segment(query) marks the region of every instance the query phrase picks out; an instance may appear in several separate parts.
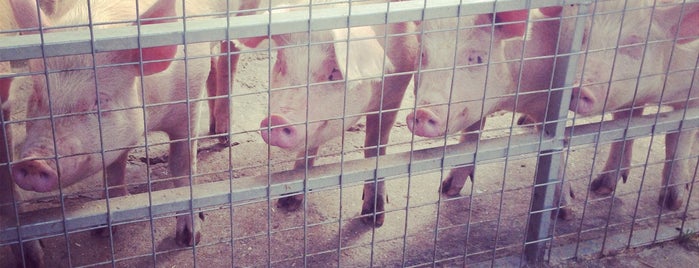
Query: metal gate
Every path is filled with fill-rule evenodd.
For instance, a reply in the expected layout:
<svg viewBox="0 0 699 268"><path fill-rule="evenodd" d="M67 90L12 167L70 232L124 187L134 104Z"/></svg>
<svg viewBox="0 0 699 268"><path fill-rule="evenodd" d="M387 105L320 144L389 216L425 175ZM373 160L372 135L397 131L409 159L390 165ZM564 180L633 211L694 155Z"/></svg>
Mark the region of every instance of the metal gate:
<svg viewBox="0 0 699 268"><path fill-rule="evenodd" d="M312 266L522 266L530 263L553 262L670 240L699 227L693 190L698 160L694 144L677 144L677 148L690 147L689 154L676 159L672 148L665 158L665 134L679 136L699 126L699 111L692 107L692 90L685 90L685 109L670 110L662 99L633 112L633 116L613 116L605 109L603 115L584 117L568 111L572 100L579 100L586 73L593 73L594 53L606 50L591 47L596 16L631 14L677 8L676 24L692 16L697 1L650 1L646 8L623 3L622 9L609 11L599 8L605 1L573 0L510 1L415 0L384 3L380 1L307 1L294 4L263 1L254 13L231 11L230 16L186 12L200 7L176 0L176 9L185 11L186 20L152 22L134 15L147 13L147 4L114 25L90 18L78 30L59 23L46 30L1 29L0 61L12 65L0 77L13 80L9 100L1 100L13 112L2 119L4 152L2 187L8 187L26 158L21 153L36 134L29 125L45 121L53 148L61 135L57 121L74 116L92 115L98 124L84 130L82 125L68 128L81 143L89 144L83 133L99 133L99 148L69 155L54 147L41 161L55 164L85 154L97 154L99 171L79 183L40 195L16 188L2 199L1 265L12 265L14 260L10 246L41 240L47 266ZM488 120L473 142L460 143L461 132L426 139L411 133L407 117L422 106L413 93L413 79L398 109L350 113L355 100L346 95L337 103L328 95L311 101L312 89L335 83L345 88L372 78L382 81L405 74L424 78L432 69L422 68L425 46L418 46L416 70L387 73L389 47L378 62L380 73L368 74L370 50L354 70L350 64L352 42L374 41L389 45L392 38L414 37L424 41L430 32L424 24L429 21L463 18L556 6L575 7L574 11L540 20L569 23L568 40L557 40L554 67L545 96L543 121L529 121L519 113L478 111ZM111 109L110 103L97 97L92 111L54 111L49 107L78 106L84 96L56 89L46 97L50 113L30 118L37 106L36 77L129 65L127 61L100 65L101 54L135 48L140 59L148 48L185 44L184 55L172 61L181 63L186 78L198 65L189 62L214 60L208 79L230 73L235 78L222 84L231 91L203 96L185 94L185 99L148 104L148 93L167 85L135 79L139 100L126 108ZM192 186L172 187L172 143L167 135L155 132L144 135L154 117L149 110L172 106L201 107L202 114L169 115L160 120L174 126L200 122L189 128L202 133L177 140L196 147L196 170L182 176ZM697 35L680 24L672 38L650 40L651 28L638 30L642 40L628 46L642 46L650 54L654 45L669 41L672 53L684 49L694 57L693 65L651 74L638 71L637 83L652 75L663 76L668 89L672 79L686 78L693 89L697 67ZM683 191L681 207L669 209L658 204L663 166L684 161L689 168L676 186ZM398 112L389 143L367 148L363 137L371 125L363 116L380 116L387 112ZM332 59L345 60L345 65L331 71L328 81L314 81L313 47L335 45ZM120 191L102 174L109 169L113 153L128 150L124 175L129 195L104 197L105 192ZM174 233L181 226L174 216L188 216L191 224L201 215L202 239L183 247ZM305 131L298 152L269 145L273 129L292 133L291 124ZM451 169L476 165L474 173L457 195L440 193ZM406 22L421 22L412 31L379 33L372 37L353 35L362 26L393 25ZM343 126L314 153L311 129L324 120ZM205 119L207 102L220 101L231 109L222 131ZM137 111L137 121L117 132L104 133L110 112L126 112ZM569 220L557 220L556 186L569 185L575 197L564 206L574 211ZM273 123L278 117L271 107L297 104L305 110L302 122ZM608 195L589 190L602 173L625 178ZM303 64L279 67L280 50L302 48L308 58ZM502 61L477 59L494 80L498 64L520 64L527 56ZM88 61L52 70L52 58L82 54ZM281 103L271 95L301 87L305 101ZM514 22L492 21L484 25L492 38L503 25L539 22L530 15ZM54 14L65 11L49 2L39 3L50 22L66 22ZM296 72L299 65L304 77L300 83L283 85L278 73ZM606 159L610 146L621 154L637 151L629 164L623 165L624 157ZM86 82L99 97L101 76L120 74L109 72ZM327 107L340 107L341 114L315 120ZM315 32L331 32L342 37L331 41L315 39ZM475 25L456 24L456 28L435 30L455 35ZM452 65L439 69L457 75L459 54ZM140 75L162 60L138 64ZM622 170L605 170L606 161L619 161ZM111 145L122 136L136 137L132 143ZM367 184L385 181L386 197L366 194L380 192L381 184ZM208 44L206 54L196 54L195 45ZM484 103L504 96L483 96L475 99ZM617 41L611 62L621 62L616 56L622 42ZM485 54L496 55L497 46L491 43ZM235 10L234 1L227 1L225 10ZM235 40L235 49L220 40ZM508 97L518 100L521 88ZM31 254L26 247L16 249L25 255ZM281 198L298 206L279 204ZM454 103L449 92L448 108Z"/></svg>

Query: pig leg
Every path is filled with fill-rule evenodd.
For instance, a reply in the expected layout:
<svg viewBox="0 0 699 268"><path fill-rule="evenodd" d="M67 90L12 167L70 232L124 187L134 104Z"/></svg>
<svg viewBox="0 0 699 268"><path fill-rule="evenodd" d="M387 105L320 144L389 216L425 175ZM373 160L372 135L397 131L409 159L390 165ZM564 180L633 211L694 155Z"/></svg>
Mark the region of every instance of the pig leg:
<svg viewBox="0 0 699 268"><path fill-rule="evenodd" d="M5 146L5 141L4 137L0 137L2 142L0 153L2 154L0 162L0 176L0 229L2 229L16 225L16 221L15 200L21 199L17 192L13 193L14 186L11 179L7 165L6 155L7 151L3 150ZM16 244L11 246L18 267L45 267L44 254L39 239L22 243L22 247Z"/></svg>
<svg viewBox="0 0 699 268"><path fill-rule="evenodd" d="M659 201L659 205L672 210L678 210L682 205L682 200L683 190L679 187L683 178L689 178L689 172L690 168L688 158L691 154L692 145L695 138L696 130L685 130L685 131L670 133L666 135L666 157L663 171L662 186L660 190Z"/></svg>
<svg viewBox="0 0 699 268"><path fill-rule="evenodd" d="M615 189L618 181L617 172L622 178L625 183L628 177L632 154L633 144L633 140L615 141L611 146L610 153L602 173L591 183L590 189L598 194L603 195L611 194ZM618 112L613 114L613 119L621 119L628 118L629 116L628 112ZM631 116L638 116L642 115L642 109L635 109L631 112Z"/></svg>
<svg viewBox="0 0 699 268"><path fill-rule="evenodd" d="M173 178L175 187L183 187L191 185L190 177L196 173L197 167L197 159L196 155L197 149L197 142L195 138L198 134L196 127L198 123L200 107L201 102L194 102L186 105L191 106L190 111L191 119L189 123L180 125L167 130L166 132L172 142L169 149L169 158L168 167ZM204 217L203 213L199 213L198 217L194 217L193 212L185 212L183 215L177 216L176 235L175 239L177 244L183 246L194 246L200 242L202 233L201 233ZM195 88L191 88L192 92L200 92ZM192 137L189 139L190 132ZM183 109L185 107L177 107Z"/></svg>
<svg viewBox="0 0 699 268"><path fill-rule="evenodd" d="M9 130L0 123L0 227L4 228L16 225L15 215L17 215L15 209L15 199L21 199L18 192L13 193L14 186L10 174L10 169L9 165L12 145L11 136ZM27 242L23 242L21 250L19 245L13 245L12 249L18 267L45 267L44 255L39 240L34 240ZM5 104L9 97L10 92L11 78L2 78L0 81L0 103ZM2 118L2 122L9 118L10 112L9 106L4 104L0 115ZM5 63L0 63L0 69L3 69Z"/></svg>
<svg viewBox="0 0 699 268"><path fill-rule="evenodd" d="M211 71L207 80L207 91L210 97L221 97L209 101L210 109L210 130L211 134L223 134L228 132L230 121L230 113L229 90L232 85L234 76L239 58L239 54L230 54L230 68L227 55L222 55L212 59ZM227 53L234 53L240 51L232 41L225 41L220 43L220 51L222 54ZM218 138L222 144L229 144L228 136Z"/></svg>
<svg viewBox="0 0 699 268"><path fill-rule="evenodd" d="M118 159L106 168L107 187L104 193L103 192L104 197L109 196L110 198L124 196L129 195L125 182L125 172L128 153L120 155ZM96 229L94 233L95 235L105 237L109 237L110 234L108 226L104 228ZM112 226L111 230L111 234L114 235L117 230L117 226Z"/></svg>
<svg viewBox="0 0 699 268"><path fill-rule="evenodd" d="M574 194L571 185L568 181L564 181L566 182L556 184L554 195L554 205L560 208L550 215L552 219L556 218L563 220L572 220L575 216L571 207L567 207L568 203L567 201L566 194L567 193L574 198ZM558 178L564 178L564 170L561 166L558 173ZM565 155L561 154L561 164L565 163Z"/></svg>
<svg viewBox="0 0 699 268"><path fill-rule="evenodd" d="M15 199L20 200L17 192L13 195L14 186L10 177L6 159L6 150L0 150L2 160L0 170L0 229L2 229L16 225ZM13 254L15 258L18 267L45 267L44 254L39 240L30 241L22 243L22 247L16 244L11 246ZM4 137L0 137L3 138L0 147L4 147L5 142Z"/></svg>
<svg viewBox="0 0 699 268"><path fill-rule="evenodd" d="M388 144L391 129L396 121L397 111L400 105L407 87L411 81L412 75L404 75L390 76L385 78L383 91L379 88L374 92L381 92L383 99L382 107L378 107L382 112L378 114L367 114L366 123L365 149L364 153L365 157L374 157L378 155L385 155L386 150L385 145ZM360 218L365 224L376 227L382 226L384 222L385 214L381 213L384 211L384 199L387 199L383 178L376 178L375 180L371 180L364 185L363 194L363 202L361 214L365 217Z"/></svg>
<svg viewBox="0 0 699 268"><path fill-rule="evenodd" d="M362 198L363 202L361 213L362 217L361 220L366 224L372 226L379 227L383 225L385 214L381 213L384 211L384 198L387 198L385 191L385 183L382 178L376 178L376 180L369 181L364 185ZM367 115L367 122L365 142L365 149L364 153L365 157L372 157L377 156L377 141L379 141L378 155L385 155L385 149L384 145L387 144L391 128L395 120L396 115L395 112L385 112L379 126L379 114L373 114Z"/></svg>
<svg viewBox="0 0 699 268"><path fill-rule="evenodd" d="M465 185L466 181L469 176L473 182L475 165L466 165L468 166L458 167L451 170L448 177L442 182L441 188L441 192L450 197L457 196ZM475 123L464 130L462 135L459 142L464 143L478 141L480 135L480 131L485 122L485 117L483 119Z"/></svg>
<svg viewBox="0 0 699 268"><path fill-rule="evenodd" d="M278 200L277 206L288 211L295 211L299 209L303 204L304 194L295 194L297 195L287 196L283 197ZM301 170L314 165L315 156L316 156L319 148L309 148L307 153L301 152L298 157L299 159L295 162L294 169L297 170ZM309 157L306 160L306 154Z"/></svg>
<svg viewBox="0 0 699 268"><path fill-rule="evenodd" d="M215 117L214 113L215 103L215 99L211 98L216 96L217 87L217 80L216 73L218 72L217 68L218 58L216 57L212 57L210 63L210 70L206 82L207 96L209 97L208 101L210 119L209 123L209 134L215 134Z"/></svg>
<svg viewBox="0 0 699 268"><path fill-rule="evenodd" d="M180 140L170 144L170 151L169 168L171 173L175 179L174 183L176 187L183 187L191 185L189 176L196 171L196 141L194 140L187 142L186 137L179 137L171 135L170 140ZM178 245L183 246L193 246L199 243L201 239L201 235L202 223L204 219L203 214L199 213L199 217L193 217L193 213L185 212L184 215L177 216L176 235L175 239Z"/></svg>

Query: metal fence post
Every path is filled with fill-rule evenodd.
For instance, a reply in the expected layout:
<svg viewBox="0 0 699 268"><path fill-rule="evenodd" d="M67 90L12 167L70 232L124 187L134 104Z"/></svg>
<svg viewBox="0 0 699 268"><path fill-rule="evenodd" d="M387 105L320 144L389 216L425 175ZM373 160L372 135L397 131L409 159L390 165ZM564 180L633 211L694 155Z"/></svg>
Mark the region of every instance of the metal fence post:
<svg viewBox="0 0 699 268"><path fill-rule="evenodd" d="M541 141L552 141L552 149L544 150L539 153L535 182L532 194L532 200L527 228L527 236L525 245L524 256L528 264L536 265L543 262L548 242L552 239L551 216L558 204L554 204L554 192L557 184L562 184L562 170L566 122L570 102L572 85L576 76L576 70L578 59L577 52L580 51L585 24L585 15L588 11L588 5L579 5L578 14L574 19L575 31L569 40L559 40L558 49L558 56L556 57L554 73L547 112L541 135Z"/></svg>

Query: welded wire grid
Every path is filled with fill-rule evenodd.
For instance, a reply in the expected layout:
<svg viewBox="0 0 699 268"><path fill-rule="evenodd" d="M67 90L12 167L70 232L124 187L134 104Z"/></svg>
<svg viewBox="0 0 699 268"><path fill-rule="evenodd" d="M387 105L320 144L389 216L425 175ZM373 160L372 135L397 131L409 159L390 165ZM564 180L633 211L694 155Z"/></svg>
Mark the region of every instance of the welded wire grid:
<svg viewBox="0 0 699 268"><path fill-rule="evenodd" d="M148 109L182 104L195 105L221 99L230 105L229 129L224 133L209 133L205 111L201 118L199 136L188 135L184 142L198 142L196 173L188 174L191 186L172 189L166 183L173 180L167 167L169 138L153 132L136 143L109 147L103 144L114 133L102 133L99 148L91 148L83 154L97 155L102 170L107 169L107 153L130 148L125 177L131 196L102 198L106 188L104 175L96 174L82 183L43 195L14 191L12 197L0 236L3 267L14 263L9 245L42 239L47 264L66 267L81 266L330 266L521 265L529 261L556 261L669 240L688 230L697 229L695 198L691 191L696 175L696 153L686 156L691 168L681 209L668 210L656 205L664 159L664 134L695 128L699 122L695 108L670 112L662 101L647 106L645 115L611 120L609 113L599 117L582 117L566 111L575 79L589 76L586 47L575 47L600 12L624 15L626 9L604 12L584 1L408 1L385 3L314 1L282 5L263 0L255 15L233 16L187 14L189 1L179 3L185 12L185 22L129 27L143 6L115 27L104 30L106 23L87 22L74 32L69 25L20 36L2 36L0 59L12 62L12 72L1 77L14 77L10 100L13 116L3 119L4 128L12 133L15 150L21 150L27 123L42 120L52 122L83 115L103 118L105 114L136 110L147 119L130 123L149 127ZM391 111L348 112L356 100L351 90L327 93L342 94L341 103L283 103L302 107L302 118L284 125L307 130L299 154L264 143L259 132L274 130L272 123L260 125L262 118L274 116L275 94L301 89L302 98L313 99L314 89L340 85L349 89L355 83L405 74L387 72L388 61L379 59L381 74L316 82L312 58L320 48L369 40L387 42L392 38L429 35L425 30L332 40L316 39L323 31L354 26L386 25L406 21L427 21L489 13L559 5L579 4L577 12L551 19L574 24L572 40L557 40L556 76L551 77L546 125L514 126L521 114L480 112L488 120L477 141L461 144L458 135L448 134L429 139L413 135L406 126L405 116L423 105L416 102L410 85L400 108L384 156L363 158L364 148L377 153L379 148L365 148L363 141L368 122L362 119L323 144L316 156L310 155L313 124L321 122L352 122L355 117ZM97 52L184 43L186 48L201 42L215 42L207 55L185 53L179 60L185 63L217 57L226 63L224 73L236 68L229 92L219 96L190 96L178 102L139 103L112 110L97 101L95 109L77 112L55 112L30 119L26 114L32 77L70 71L94 71L111 65L97 66ZM589 184L602 172L612 142L636 139L627 182L606 197L589 191ZM382 228L371 228L360 220L363 184L367 181L386 181L387 200ZM175 215L195 215L204 211L203 238L196 247L175 245ZM273 86L278 52L303 51L302 68L288 68L287 72L300 72L303 79L283 86ZM450 168L476 164L474 183L467 182L459 196L451 197L439 193L440 185L448 177ZM570 221L549 220L555 204L551 193L560 179L571 185L576 197L568 202L575 216ZM70 70L31 70L25 60L46 58L78 54L85 55L89 63ZM266 37L271 40L286 34L301 36L300 42L281 45L267 39L255 48L242 47L240 38ZM459 64L459 54L447 67L428 69L419 64L414 76L436 71L456 72L470 67ZM298 211L277 207L278 199L299 193L305 196ZM523 56L500 62L493 58L482 62L490 77L503 64L522 64ZM523 87L512 93L479 98L480 102L507 99L519 100ZM455 35L475 27L461 20L452 28L437 30ZM219 41L233 39L240 51L221 52ZM341 108L341 113L318 118L324 104ZM138 81L139 96L155 90ZM89 129L78 129L76 133L102 130L102 122ZM58 12L62 9L43 3L44 12ZM46 159L69 159L54 150ZM92 233L106 227L111 231L101 238ZM501 25L488 24L486 30L496 34ZM89 80L97 95L104 86ZM49 95L62 93L49 83ZM450 106L459 101L450 97L443 100ZM694 0L664 5L690 5ZM188 124L189 113L177 123ZM696 73L697 64L684 70ZM494 90L486 84L475 89ZM353 68L351 58L343 69ZM220 138L227 138L230 144L220 144ZM10 164L19 163L16 152ZM141 132L118 134L141 136ZM238 56L238 66L229 65ZM668 70L650 75L667 75ZM296 161L302 168L292 169ZM522 80L523 72L514 76Z"/></svg>

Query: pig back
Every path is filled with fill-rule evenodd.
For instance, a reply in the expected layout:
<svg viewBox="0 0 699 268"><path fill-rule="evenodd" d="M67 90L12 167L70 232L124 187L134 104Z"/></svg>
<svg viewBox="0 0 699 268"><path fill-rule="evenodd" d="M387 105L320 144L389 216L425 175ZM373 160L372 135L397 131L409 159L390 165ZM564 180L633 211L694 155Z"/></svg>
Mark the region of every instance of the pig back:
<svg viewBox="0 0 699 268"><path fill-rule="evenodd" d="M184 46L180 46L173 62L166 71L152 75L142 77L142 88L140 79L136 84L137 90L145 95L144 99L148 118L148 131L160 130L174 124L181 124L187 120L187 106L194 112L201 102L206 101L203 88L210 68L210 59L203 55L208 55L210 46L208 43L188 44L185 54ZM191 121L198 114L191 114ZM188 106L187 102L192 102Z"/></svg>

